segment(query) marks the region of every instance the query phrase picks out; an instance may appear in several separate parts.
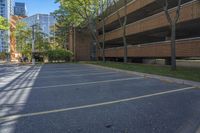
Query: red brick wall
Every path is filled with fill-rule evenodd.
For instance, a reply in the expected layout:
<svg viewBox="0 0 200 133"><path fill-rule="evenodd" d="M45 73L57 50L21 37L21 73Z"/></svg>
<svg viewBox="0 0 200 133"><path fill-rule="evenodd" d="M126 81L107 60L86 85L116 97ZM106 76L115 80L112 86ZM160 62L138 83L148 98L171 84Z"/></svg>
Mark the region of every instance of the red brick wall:
<svg viewBox="0 0 200 133"><path fill-rule="evenodd" d="M69 34L69 41L68 46L69 50L73 51L74 55L75 55L74 58L77 61L89 61L90 59L91 50L90 52L91 41L91 37L89 33L89 31L81 29L82 30L76 30L75 34L74 35L74 30L71 29L70 33ZM75 35L75 40L74 38Z"/></svg>

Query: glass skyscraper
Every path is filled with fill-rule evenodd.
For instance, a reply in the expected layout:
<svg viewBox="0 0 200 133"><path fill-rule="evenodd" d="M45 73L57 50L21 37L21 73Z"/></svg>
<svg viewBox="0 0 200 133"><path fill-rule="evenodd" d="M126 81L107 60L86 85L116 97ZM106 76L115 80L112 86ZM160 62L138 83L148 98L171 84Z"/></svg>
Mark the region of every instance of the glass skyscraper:
<svg viewBox="0 0 200 133"><path fill-rule="evenodd" d="M17 2L15 2L14 11L14 15L19 16L26 16L27 15L26 12L26 7L25 3Z"/></svg>
<svg viewBox="0 0 200 133"><path fill-rule="evenodd" d="M13 2L13 0L0 0L0 16L4 17L4 18L8 19L8 21L10 20L10 16L13 15L14 11ZM0 52L5 51L5 52L9 52L10 50L10 41L9 34L10 36L10 31L6 31L0 30Z"/></svg>
<svg viewBox="0 0 200 133"><path fill-rule="evenodd" d="M25 18L20 21L22 21L26 23L28 23L26 24L30 27L34 25L39 25L40 29L41 27L42 32L46 34L48 36L50 36L51 32L51 28L50 30L51 26L53 26L56 22L56 20L54 16L46 14L38 14L28 17Z"/></svg>

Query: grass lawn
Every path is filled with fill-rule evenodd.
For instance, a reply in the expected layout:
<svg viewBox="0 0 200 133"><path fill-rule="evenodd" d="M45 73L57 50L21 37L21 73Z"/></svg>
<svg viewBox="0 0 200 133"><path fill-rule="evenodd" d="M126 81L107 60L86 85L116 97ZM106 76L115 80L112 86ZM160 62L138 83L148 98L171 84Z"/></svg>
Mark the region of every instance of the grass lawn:
<svg viewBox="0 0 200 133"><path fill-rule="evenodd" d="M132 71L145 73L152 74L160 75L165 76L173 77L183 79L195 81L199 81L200 83L200 68L192 68L178 67L177 70L173 71L171 70L170 66L160 66L154 65L136 64L131 63L127 64L114 62L103 62L97 61L99 62L84 62L84 63L97 65L104 66L108 67L115 68L119 69Z"/></svg>

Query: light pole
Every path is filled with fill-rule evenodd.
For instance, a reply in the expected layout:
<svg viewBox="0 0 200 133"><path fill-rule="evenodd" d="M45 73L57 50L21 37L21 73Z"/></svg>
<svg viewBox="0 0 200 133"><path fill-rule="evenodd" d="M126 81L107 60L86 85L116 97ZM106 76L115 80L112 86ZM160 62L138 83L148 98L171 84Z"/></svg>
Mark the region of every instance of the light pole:
<svg viewBox="0 0 200 133"><path fill-rule="evenodd" d="M35 36L34 27L37 25L32 25L32 65L35 65L35 60L34 56L35 48Z"/></svg>

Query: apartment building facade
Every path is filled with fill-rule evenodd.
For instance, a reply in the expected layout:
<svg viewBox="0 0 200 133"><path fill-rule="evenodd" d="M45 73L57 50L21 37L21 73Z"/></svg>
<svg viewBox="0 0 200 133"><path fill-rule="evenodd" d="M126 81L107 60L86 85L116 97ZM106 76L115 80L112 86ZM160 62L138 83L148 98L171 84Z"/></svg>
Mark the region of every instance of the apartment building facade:
<svg viewBox="0 0 200 133"><path fill-rule="evenodd" d="M125 34L127 42L127 53L129 62L136 61L142 62L145 59L151 59L160 58L164 59L169 60L171 56L171 29L164 12L161 2L165 0L129 0L127 6L122 6L123 4L105 18L105 36L103 36L102 29L102 21L97 23L97 29L99 33L98 39L101 43L105 38L105 58L108 60L123 60L124 55L123 34L123 28L120 26L119 19L123 20L125 15L127 15L127 23L125 27ZM177 23L176 34L176 54L177 58L200 57L200 0L182 0L180 11L180 15L179 19ZM174 17L176 12L178 0L169 0L169 12L172 17ZM97 48L97 57L102 59L102 52ZM119 0L123 3L123 0Z"/></svg>
<svg viewBox="0 0 200 133"><path fill-rule="evenodd" d="M5 18L6 18L9 22L12 14L13 16L14 11L13 6L13 0L0 0L0 16L1 16ZM9 52L10 50L10 40L9 35L10 37L10 31L6 31L0 30L0 52Z"/></svg>

